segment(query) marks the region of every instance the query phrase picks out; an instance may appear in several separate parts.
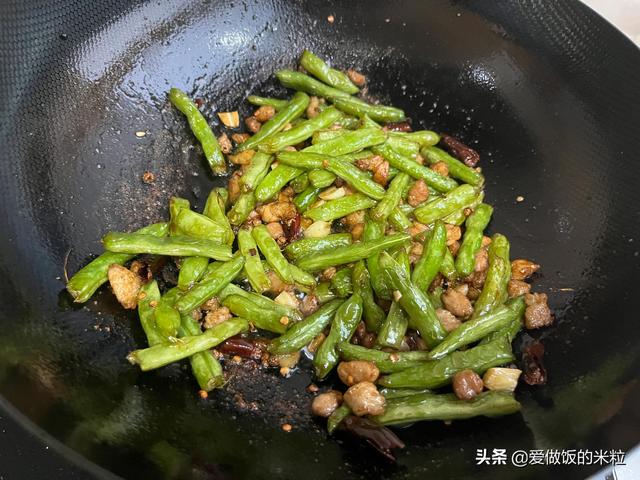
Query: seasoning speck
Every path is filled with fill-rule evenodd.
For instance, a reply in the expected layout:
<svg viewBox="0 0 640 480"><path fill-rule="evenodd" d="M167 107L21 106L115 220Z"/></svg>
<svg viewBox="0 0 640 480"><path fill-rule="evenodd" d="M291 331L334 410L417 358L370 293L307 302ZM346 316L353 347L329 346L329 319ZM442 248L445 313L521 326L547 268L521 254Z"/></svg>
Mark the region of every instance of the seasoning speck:
<svg viewBox="0 0 640 480"><path fill-rule="evenodd" d="M155 180L155 176L153 172L147 171L145 171L142 176L142 181L147 184L153 184Z"/></svg>
<svg viewBox="0 0 640 480"><path fill-rule="evenodd" d="M521 203L519 202L523 202L525 198L522 196L517 196L516 198L516 202Z"/></svg>
<svg viewBox="0 0 640 480"><path fill-rule="evenodd" d="M284 316L280 318L279 323L285 326L289 324L290 321L288 317L286 316Z"/></svg>
<svg viewBox="0 0 640 480"><path fill-rule="evenodd" d="M291 424L286 423L282 425L282 430L286 432L290 432L292 429L293 428Z"/></svg>
<svg viewBox="0 0 640 480"><path fill-rule="evenodd" d="M240 356L236 355L232 357L232 360L236 363L241 363L242 360Z"/></svg>
<svg viewBox="0 0 640 480"><path fill-rule="evenodd" d="M199 393L200 398L204 399L208 398L208 394L207 391L203 390L199 390L198 395Z"/></svg>
<svg viewBox="0 0 640 480"><path fill-rule="evenodd" d="M136 137L141 138L146 136L146 132L144 131L138 131L136 132L135 133Z"/></svg>
<svg viewBox="0 0 640 480"><path fill-rule="evenodd" d="M388 19L387 17L385 20L385 23L389 23L390 21L389 17Z"/></svg>
<svg viewBox="0 0 640 480"><path fill-rule="evenodd" d="M287 367L281 367L280 370L280 375L284 377L286 377L289 375L290 371L291 370Z"/></svg>
<svg viewBox="0 0 640 480"><path fill-rule="evenodd" d="M327 17L327 21L330 23L334 23L335 19L336 18L332 15L330 15Z"/></svg>
<svg viewBox="0 0 640 480"><path fill-rule="evenodd" d="M319 387L316 384L312 383L308 385L307 390L307 391L311 393L315 393L319 391Z"/></svg>

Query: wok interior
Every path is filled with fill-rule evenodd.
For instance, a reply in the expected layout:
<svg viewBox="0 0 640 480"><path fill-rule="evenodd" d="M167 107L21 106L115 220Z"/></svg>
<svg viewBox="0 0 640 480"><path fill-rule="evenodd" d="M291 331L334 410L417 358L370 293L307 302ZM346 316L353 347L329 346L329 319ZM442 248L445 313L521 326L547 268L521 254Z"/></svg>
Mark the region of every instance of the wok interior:
<svg viewBox="0 0 640 480"><path fill-rule="evenodd" d="M9 63L16 73L8 86L3 116L7 157L0 167L2 198L1 240L0 393L44 430L93 461L127 478L162 471L178 476L248 478L371 475L417 478L427 473L444 477L506 473L509 467L475 469L475 448L629 448L637 442L639 392L635 382L638 298L633 289L638 273L638 169L631 156L640 141L630 133L638 120L638 51L583 7L570 2L492 6L482 2L332 3L274 1L250 3L207 2L62 4L44 7L39 27L15 20L25 40L17 46L17 54L33 53L29 68ZM134 316L123 312L106 289L84 306L73 305L62 290L64 257L70 250L68 268L72 273L100 250L99 238L108 230L128 230L165 217L169 195L182 195L200 208L210 188L216 185L181 117L167 105L165 94L174 85L204 99L209 119L218 111L249 111L243 100L248 93L286 95L271 76L279 67L292 66L305 47L343 67L353 67L368 75L371 95L406 110L414 125L456 135L479 151L487 182L487 200L496 207L490 230L510 237L513 257L532 258L544 266L534 288L548 293L558 319L555 327L534 335L545 342L549 385L520 391L523 414L503 418L416 425L399 432L407 446L395 467L378 460L365 446L329 438L308 413L310 373L304 368L286 380L273 373L235 371L230 387L200 401L190 375L179 365L143 375L126 363L126 354L144 341ZM239 409L237 395L258 405L257 412ZM151 187L140 180L147 169L157 176ZM285 421L295 426L288 435L279 428ZM534 476L541 472L532 467L519 474ZM47 48L35 49L39 38Z"/></svg>

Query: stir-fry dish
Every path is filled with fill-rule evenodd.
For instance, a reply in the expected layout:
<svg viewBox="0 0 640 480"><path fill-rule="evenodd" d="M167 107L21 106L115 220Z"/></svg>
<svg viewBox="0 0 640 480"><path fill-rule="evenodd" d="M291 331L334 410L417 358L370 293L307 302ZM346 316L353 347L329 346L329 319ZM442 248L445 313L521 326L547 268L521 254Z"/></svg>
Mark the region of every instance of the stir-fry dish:
<svg viewBox="0 0 640 480"><path fill-rule="evenodd" d="M184 115L215 176L228 176L227 188L212 188L201 213L194 210L187 199L171 197L168 222L153 224L132 233L110 232L103 237L105 252L76 273L66 285L76 302L85 302L107 281L122 307L137 310L148 344L130 353L127 360L147 372L187 358L202 396L226 383L224 363L244 358L288 376L293 373L302 354L312 360L317 381L310 386L312 414L325 418L329 434L340 428L362 436L388 457L403 443L385 426L432 420L447 421L512 414L521 408L514 394L522 372L516 366L511 343L520 330L546 327L554 321L544 293L531 293L530 278L541 266L527 259L510 259L510 243L503 234L484 235L494 210L485 202L479 153L450 136L427 130L413 131L402 110L366 101L366 76L354 70L338 71L307 50L301 56L300 69L277 71L277 79L294 94L287 99L250 96L247 100L257 108L241 127L239 112L218 112L223 132L216 137L196 102L175 87L169 91L169 102ZM174 286L159 278L157 265L172 262L180 269ZM545 381L541 369L522 379L531 384Z"/></svg>

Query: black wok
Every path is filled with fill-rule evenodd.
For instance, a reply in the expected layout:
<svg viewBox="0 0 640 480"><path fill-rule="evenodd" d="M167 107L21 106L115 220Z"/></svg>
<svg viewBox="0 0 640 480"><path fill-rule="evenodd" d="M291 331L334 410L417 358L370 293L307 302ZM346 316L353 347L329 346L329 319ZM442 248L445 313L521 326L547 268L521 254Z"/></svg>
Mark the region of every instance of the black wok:
<svg viewBox="0 0 640 480"><path fill-rule="evenodd" d="M640 165L636 157L640 147L640 51L612 27L579 2L391 1L344 2L296 1L176 1L10 2L0 5L0 395L0 478L108 476L107 470L123 477L264 478L466 478L547 478L553 474L582 478L599 467L541 467L475 466L476 448L539 449L557 448L630 449L640 440L638 369L640 230ZM544 341L549 381L545 387L520 389L523 413L505 418L416 425L398 432L408 445L395 466L375 458L368 449L341 437L331 440L307 414L309 373L303 369L285 381L273 374L238 372L230 388L199 400L191 376L179 365L143 375L124 360L127 352L143 343L135 316L122 312L106 289L84 307L72 304L63 290L63 269L66 253L71 273L101 249L99 239L108 229L127 230L164 218L169 195L184 195L200 206L213 181L182 119L166 105L165 92L175 85L205 99L208 113L236 109L248 92L284 94L271 77L276 68L292 66L305 46L340 66L354 66L369 75L372 93L406 110L416 124L457 135L482 153L488 198L497 208L491 228L510 237L514 257L531 257L545 266L535 289L548 293L557 316L557 326L535 335ZM258 411L238 409L236 393L258 406ZM157 174L153 187L139 180L146 169ZM288 435L279 428L284 420L295 426Z"/></svg>

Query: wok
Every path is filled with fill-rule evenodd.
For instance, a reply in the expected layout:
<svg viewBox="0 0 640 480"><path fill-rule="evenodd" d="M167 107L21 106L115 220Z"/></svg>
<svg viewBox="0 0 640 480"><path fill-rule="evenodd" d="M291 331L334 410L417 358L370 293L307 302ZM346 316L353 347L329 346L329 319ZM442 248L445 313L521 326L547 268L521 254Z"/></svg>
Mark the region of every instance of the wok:
<svg viewBox="0 0 640 480"><path fill-rule="evenodd" d="M1 134L0 193L0 428L0 473L12 478L156 477L181 478L465 478L547 478L553 475L582 478L600 467L476 466L476 449L630 449L640 440L638 369L640 230L639 195L640 51L610 25L577 1L465 2L448 1L354 2L287 1L9 1L0 5L0 130ZM168 196L182 195L201 207L209 188L221 182L210 177L183 119L166 104L166 91L174 85L204 99L209 119L217 111L248 110L242 101L249 92L284 95L271 73L292 64L305 47L341 66L352 66L369 75L372 94L404 109L417 125L456 135L481 152L489 201L497 207L491 228L510 237L513 257L533 258L544 266L534 288L548 294L557 317L556 326L533 335L544 340L549 381L545 387L519 389L523 413L503 418L415 425L398 432L407 444L395 466L375 457L368 448L341 436L332 440L308 414L310 372L304 368L287 380L270 373L238 372L230 386L202 401L184 364L143 374L126 362L125 355L144 341L135 316L122 311L106 288L86 306L74 305L63 291L65 256L71 273L102 249L98 239L108 230L128 230L165 217ZM157 175L154 186L142 183L141 174L148 169ZM237 393L258 410L239 408ZM288 435L281 430L283 420L295 426Z"/></svg>

